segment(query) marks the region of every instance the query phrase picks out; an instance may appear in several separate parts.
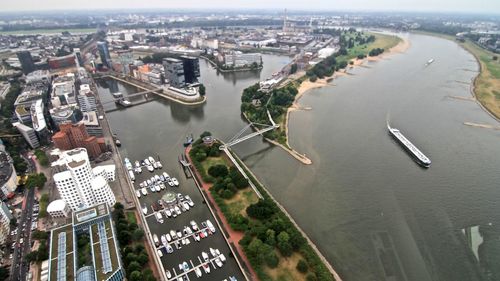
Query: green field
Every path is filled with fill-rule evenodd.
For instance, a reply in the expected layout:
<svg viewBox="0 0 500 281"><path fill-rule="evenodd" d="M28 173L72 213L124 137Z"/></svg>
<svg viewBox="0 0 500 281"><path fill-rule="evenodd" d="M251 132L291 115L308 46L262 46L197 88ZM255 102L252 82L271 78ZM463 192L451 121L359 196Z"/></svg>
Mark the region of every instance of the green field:
<svg viewBox="0 0 500 281"><path fill-rule="evenodd" d="M360 45L356 44L353 48L348 49L348 54L345 56L339 56L337 60L340 61L347 61L357 57L359 55L367 55L370 50L377 48L383 49L387 51L402 41L400 37L393 35L389 35L377 33L367 33L367 35L372 35L376 37L375 41L368 44L362 44Z"/></svg>
<svg viewBox="0 0 500 281"><path fill-rule="evenodd" d="M71 33L92 33L96 32L97 28L76 28L74 29L68 28L66 29L40 29L26 30L4 31L0 31L0 34L5 35L27 35L48 34L54 34L61 33L65 31L67 31Z"/></svg>

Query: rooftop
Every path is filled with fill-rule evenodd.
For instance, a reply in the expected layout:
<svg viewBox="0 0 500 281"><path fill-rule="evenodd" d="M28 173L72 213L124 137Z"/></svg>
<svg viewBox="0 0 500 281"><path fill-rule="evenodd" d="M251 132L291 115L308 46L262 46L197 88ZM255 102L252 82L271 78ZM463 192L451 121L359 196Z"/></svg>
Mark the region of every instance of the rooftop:
<svg viewBox="0 0 500 281"><path fill-rule="evenodd" d="M52 201L47 207L47 212L60 211L64 210L65 209L67 205L65 201L61 199L59 199Z"/></svg>

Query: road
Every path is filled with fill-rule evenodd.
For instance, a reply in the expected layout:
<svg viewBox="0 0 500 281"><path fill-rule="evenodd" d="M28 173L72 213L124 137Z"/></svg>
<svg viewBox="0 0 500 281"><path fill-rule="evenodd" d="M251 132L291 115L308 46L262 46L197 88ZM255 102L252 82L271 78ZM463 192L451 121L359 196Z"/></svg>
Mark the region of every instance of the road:
<svg viewBox="0 0 500 281"><path fill-rule="evenodd" d="M24 257L30 252L31 246L31 227L34 201L35 189L33 188L25 192L25 203L23 203L23 207L21 217L18 223L18 228L19 230L15 242L15 248L13 258L11 271L12 281L25 280L28 272L29 272L29 264ZM24 240L22 244L19 243L21 238Z"/></svg>

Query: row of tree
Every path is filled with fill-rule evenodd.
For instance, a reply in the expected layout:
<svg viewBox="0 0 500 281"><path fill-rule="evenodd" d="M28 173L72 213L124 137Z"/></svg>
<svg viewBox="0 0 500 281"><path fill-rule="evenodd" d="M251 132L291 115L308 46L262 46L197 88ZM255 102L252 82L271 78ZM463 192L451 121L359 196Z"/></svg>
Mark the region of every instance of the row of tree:
<svg viewBox="0 0 500 281"><path fill-rule="evenodd" d="M134 221L127 219L124 209L124 206L119 202L114 205L114 209L112 214L115 224L117 232L117 236L120 247L122 257L126 271L127 279L134 281L154 281L155 279L151 269L144 269L149 262L149 258L146 250L143 244L140 243L144 236L144 231L138 227L138 226Z"/></svg>
<svg viewBox="0 0 500 281"><path fill-rule="evenodd" d="M35 240L38 240L40 244L38 249L27 254L26 259L29 262L41 262L48 259L49 258L48 239L49 236L47 232L36 230L31 233L31 238Z"/></svg>

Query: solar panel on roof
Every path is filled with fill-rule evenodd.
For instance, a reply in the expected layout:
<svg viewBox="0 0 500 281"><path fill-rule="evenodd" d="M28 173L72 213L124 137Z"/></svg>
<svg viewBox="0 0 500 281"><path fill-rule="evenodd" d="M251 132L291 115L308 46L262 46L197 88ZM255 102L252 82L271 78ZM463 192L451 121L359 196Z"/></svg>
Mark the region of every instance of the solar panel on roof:
<svg viewBox="0 0 500 281"><path fill-rule="evenodd" d="M104 223L100 222L99 224L98 222L98 232L100 243L101 253L103 264L103 273L107 273L112 271L112 267L109 248L106 232Z"/></svg>
<svg viewBox="0 0 500 281"><path fill-rule="evenodd" d="M66 281L66 232L60 232L58 236L58 252L57 271L57 281Z"/></svg>

